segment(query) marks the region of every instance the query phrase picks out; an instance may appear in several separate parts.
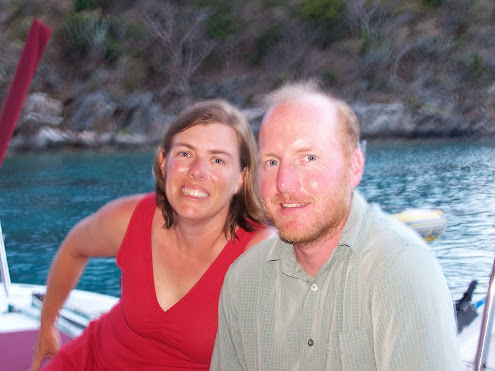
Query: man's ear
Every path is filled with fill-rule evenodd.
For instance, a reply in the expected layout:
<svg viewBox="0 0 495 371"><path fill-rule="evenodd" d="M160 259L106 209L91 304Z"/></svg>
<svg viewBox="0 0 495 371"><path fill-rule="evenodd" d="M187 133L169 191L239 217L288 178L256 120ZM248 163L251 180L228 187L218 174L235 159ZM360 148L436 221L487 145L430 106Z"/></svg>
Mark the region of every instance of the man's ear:
<svg viewBox="0 0 495 371"><path fill-rule="evenodd" d="M364 154L360 148L356 148L351 155L351 187L353 188L358 186L362 178L364 172L365 158Z"/></svg>

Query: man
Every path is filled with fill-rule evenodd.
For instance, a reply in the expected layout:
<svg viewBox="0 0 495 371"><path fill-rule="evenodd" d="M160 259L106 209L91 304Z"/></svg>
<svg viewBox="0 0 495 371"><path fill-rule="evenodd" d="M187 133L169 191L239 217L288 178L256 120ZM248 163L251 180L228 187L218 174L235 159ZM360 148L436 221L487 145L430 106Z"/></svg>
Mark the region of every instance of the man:
<svg viewBox="0 0 495 371"><path fill-rule="evenodd" d="M245 370L457 370L459 363L453 306L448 288L440 266L423 240L414 232L381 211L378 206L368 204L354 188L360 183L364 167L364 156L359 147L359 125L356 117L347 104L322 92L312 82L285 86L268 96L268 109L260 128L259 149L261 196L267 216L279 231L279 236L262 242L240 257L231 267L225 280L219 305L219 324L211 370Z"/></svg>

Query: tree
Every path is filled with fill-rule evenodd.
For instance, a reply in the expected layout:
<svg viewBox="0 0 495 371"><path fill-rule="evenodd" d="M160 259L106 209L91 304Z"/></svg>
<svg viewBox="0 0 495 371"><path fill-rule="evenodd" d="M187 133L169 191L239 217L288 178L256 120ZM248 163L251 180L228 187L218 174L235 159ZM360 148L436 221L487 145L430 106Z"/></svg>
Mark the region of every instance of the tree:
<svg viewBox="0 0 495 371"><path fill-rule="evenodd" d="M153 46L153 53L157 58L154 65L156 69L164 72L168 78L168 82L162 90L162 94L170 92L179 96L187 104L192 100L191 81L192 76L215 46L216 42L207 38L206 21L211 13L205 8L194 9L186 7L180 7L170 1L163 4L153 4L146 10L145 17L148 26L153 37L159 44Z"/></svg>

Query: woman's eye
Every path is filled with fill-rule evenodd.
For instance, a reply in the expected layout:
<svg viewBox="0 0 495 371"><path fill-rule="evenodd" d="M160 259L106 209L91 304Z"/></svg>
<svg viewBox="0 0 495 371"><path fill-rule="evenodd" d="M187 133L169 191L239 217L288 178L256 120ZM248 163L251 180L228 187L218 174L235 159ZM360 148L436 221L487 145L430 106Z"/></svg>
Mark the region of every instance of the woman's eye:
<svg viewBox="0 0 495 371"><path fill-rule="evenodd" d="M218 158L215 158L213 161L214 163L219 164L223 164L224 162L224 161Z"/></svg>
<svg viewBox="0 0 495 371"><path fill-rule="evenodd" d="M182 157L187 157L190 155L186 152L182 151L180 153L179 151L179 156Z"/></svg>
<svg viewBox="0 0 495 371"><path fill-rule="evenodd" d="M278 165L278 161L273 159L272 160L268 160L267 164L269 165L267 166L274 166Z"/></svg>

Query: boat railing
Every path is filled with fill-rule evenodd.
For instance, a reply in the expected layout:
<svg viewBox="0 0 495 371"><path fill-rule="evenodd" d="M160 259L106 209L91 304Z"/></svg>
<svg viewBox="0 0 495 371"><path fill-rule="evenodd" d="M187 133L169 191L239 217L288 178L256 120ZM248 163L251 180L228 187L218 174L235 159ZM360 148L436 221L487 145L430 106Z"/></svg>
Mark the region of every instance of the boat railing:
<svg viewBox="0 0 495 371"><path fill-rule="evenodd" d="M486 369L486 365L491 338L494 319L495 281L495 258L494 261L490 278L488 290L481 324L480 335L476 355L474 361L474 370L478 371Z"/></svg>
<svg viewBox="0 0 495 371"><path fill-rule="evenodd" d="M11 296L11 286L10 275L7 260L6 252L5 248L3 232L2 233L1 222L0 224L0 268L2 280L5 292L7 298Z"/></svg>

